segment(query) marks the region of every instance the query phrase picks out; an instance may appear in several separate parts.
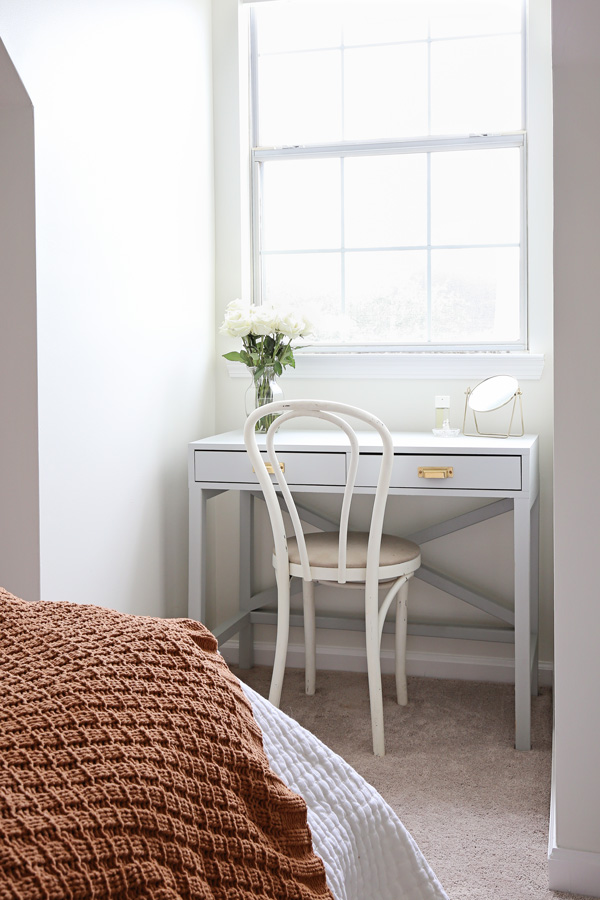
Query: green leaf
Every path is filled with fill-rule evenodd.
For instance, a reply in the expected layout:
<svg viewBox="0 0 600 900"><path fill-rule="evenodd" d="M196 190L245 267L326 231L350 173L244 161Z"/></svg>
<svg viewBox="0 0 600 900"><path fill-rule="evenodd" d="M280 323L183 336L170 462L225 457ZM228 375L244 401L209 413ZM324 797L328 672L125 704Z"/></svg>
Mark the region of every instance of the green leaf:
<svg viewBox="0 0 600 900"><path fill-rule="evenodd" d="M273 364L273 368L276 374L280 376L282 375L283 369L282 365L279 361L275 361Z"/></svg>
<svg viewBox="0 0 600 900"><path fill-rule="evenodd" d="M237 351L232 351L224 354L223 355L224 358L230 361L244 362L243 354Z"/></svg>

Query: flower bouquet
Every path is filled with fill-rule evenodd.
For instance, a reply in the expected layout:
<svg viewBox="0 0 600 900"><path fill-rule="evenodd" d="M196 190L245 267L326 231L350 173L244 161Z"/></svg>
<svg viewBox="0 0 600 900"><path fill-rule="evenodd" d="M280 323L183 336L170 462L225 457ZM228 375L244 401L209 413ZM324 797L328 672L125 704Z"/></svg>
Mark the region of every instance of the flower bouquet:
<svg viewBox="0 0 600 900"><path fill-rule="evenodd" d="M222 354L226 360L241 362L251 370L254 390L254 407L262 406L274 400L274 380L283 373L283 369L288 366L295 368L294 347L291 342L297 338L303 338L312 333L312 325L307 319L288 310L278 309L272 306L257 306L244 304L239 300L234 300L227 306L224 319L218 333L242 339L243 349ZM265 416L257 421L256 431L266 432L274 417Z"/></svg>

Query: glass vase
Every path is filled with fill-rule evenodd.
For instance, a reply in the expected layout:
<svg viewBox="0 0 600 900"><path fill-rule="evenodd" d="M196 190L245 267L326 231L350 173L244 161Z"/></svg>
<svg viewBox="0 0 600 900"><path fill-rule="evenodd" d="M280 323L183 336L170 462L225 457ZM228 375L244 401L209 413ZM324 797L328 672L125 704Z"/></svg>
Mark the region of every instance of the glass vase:
<svg viewBox="0 0 600 900"><path fill-rule="evenodd" d="M274 401L280 401L284 399L284 394L278 382L277 377L272 367L262 367L260 368L251 368L251 383L246 392L245 399L245 407L247 416L259 407ZM266 433L276 417L275 415L268 415L256 421L255 428L256 433Z"/></svg>

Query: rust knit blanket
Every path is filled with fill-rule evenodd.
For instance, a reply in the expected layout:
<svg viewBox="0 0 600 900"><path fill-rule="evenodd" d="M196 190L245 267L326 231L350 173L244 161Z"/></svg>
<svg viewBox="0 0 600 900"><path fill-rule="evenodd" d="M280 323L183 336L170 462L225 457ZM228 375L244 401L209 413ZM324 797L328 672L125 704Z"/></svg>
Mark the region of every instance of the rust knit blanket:
<svg viewBox="0 0 600 900"><path fill-rule="evenodd" d="M96 898L188 898L308 900L330 897L322 861L313 853L304 800L287 788L270 769L249 703L217 651L216 639L200 624L187 620L165 620L121 614L112 610L68 603L26 603L0 589L0 900L92 900Z"/></svg>

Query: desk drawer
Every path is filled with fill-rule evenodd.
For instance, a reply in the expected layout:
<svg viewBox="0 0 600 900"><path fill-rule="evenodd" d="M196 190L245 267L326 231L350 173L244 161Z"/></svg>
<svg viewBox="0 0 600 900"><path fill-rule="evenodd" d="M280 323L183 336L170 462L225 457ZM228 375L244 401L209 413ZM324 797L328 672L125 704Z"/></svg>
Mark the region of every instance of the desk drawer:
<svg viewBox="0 0 600 900"><path fill-rule="evenodd" d="M335 486L345 484L346 453L321 453L281 452L278 457L285 466L285 476L289 485L330 485ZM258 480L252 470L250 459L245 451L228 451L194 450L194 478L196 482L258 484ZM277 481L273 475L272 480Z"/></svg>
<svg viewBox="0 0 600 900"><path fill-rule="evenodd" d="M395 454L390 487L395 488L413 488L427 490L494 490L517 491L522 489L521 468L521 457L517 456L443 455ZM356 486L373 486L376 482L379 470L379 459L374 455L361 457ZM436 478L418 477L421 468L452 469L452 477Z"/></svg>

